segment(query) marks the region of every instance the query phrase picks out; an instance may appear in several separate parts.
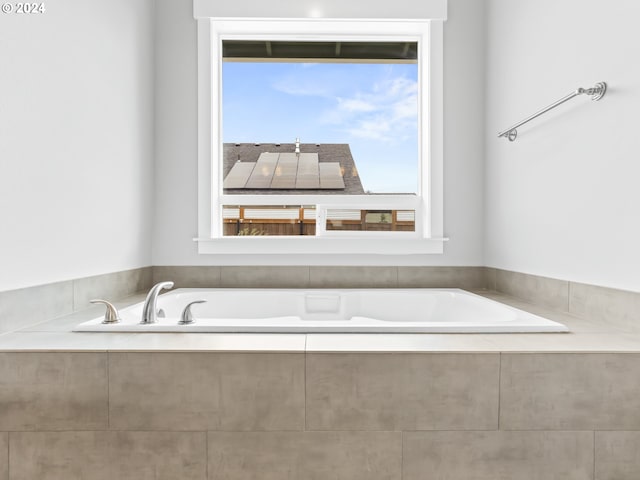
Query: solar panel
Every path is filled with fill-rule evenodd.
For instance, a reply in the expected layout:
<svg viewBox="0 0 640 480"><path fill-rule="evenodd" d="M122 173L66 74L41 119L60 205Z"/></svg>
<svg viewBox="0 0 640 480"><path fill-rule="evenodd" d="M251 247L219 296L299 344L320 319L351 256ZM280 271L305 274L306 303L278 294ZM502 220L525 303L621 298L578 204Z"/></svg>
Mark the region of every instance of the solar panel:
<svg viewBox="0 0 640 480"><path fill-rule="evenodd" d="M270 188L275 189L291 189L296 187L296 176L298 168L298 163L297 156L292 153L281 153L278 160L273 178L271 183Z"/></svg>
<svg viewBox="0 0 640 480"><path fill-rule="evenodd" d="M259 158L248 180L245 185L245 188L270 188L276 165L279 157L279 153L270 153L261 153Z"/></svg>
<svg viewBox="0 0 640 480"><path fill-rule="evenodd" d="M302 190L335 189L345 189L340 162L319 162L318 153L302 153L298 154L290 152L282 153L262 152L259 157L257 162L236 162L224 180L223 185L224 189L298 189Z"/></svg>
<svg viewBox="0 0 640 480"><path fill-rule="evenodd" d="M319 162L317 153L301 153L299 158L298 167L298 171L295 188L302 189L320 189L319 170L318 164Z"/></svg>
<svg viewBox="0 0 640 480"><path fill-rule="evenodd" d="M342 176L339 162L325 162L319 163L320 177L320 189L344 189L345 187L344 181Z"/></svg>
<svg viewBox="0 0 640 480"><path fill-rule="evenodd" d="M244 188L246 183L255 167L256 163L254 162L242 162L238 161L233 166L231 170L228 174L223 183L223 187L228 189L239 188Z"/></svg>

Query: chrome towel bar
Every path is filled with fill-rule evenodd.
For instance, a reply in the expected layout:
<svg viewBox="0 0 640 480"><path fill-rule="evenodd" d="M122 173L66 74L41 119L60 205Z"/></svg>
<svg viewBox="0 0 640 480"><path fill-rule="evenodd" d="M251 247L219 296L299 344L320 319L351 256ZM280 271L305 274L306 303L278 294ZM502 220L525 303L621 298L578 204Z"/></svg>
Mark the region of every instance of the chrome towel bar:
<svg viewBox="0 0 640 480"><path fill-rule="evenodd" d="M509 141L514 141L517 137L517 128L525 124L552 109L579 95L585 94L591 96L591 99L596 101L601 99L605 94L607 87L606 82L598 82L591 88L586 89L580 88L560 99L552 104L537 112L507 129L499 133L497 137L505 137L509 139Z"/></svg>

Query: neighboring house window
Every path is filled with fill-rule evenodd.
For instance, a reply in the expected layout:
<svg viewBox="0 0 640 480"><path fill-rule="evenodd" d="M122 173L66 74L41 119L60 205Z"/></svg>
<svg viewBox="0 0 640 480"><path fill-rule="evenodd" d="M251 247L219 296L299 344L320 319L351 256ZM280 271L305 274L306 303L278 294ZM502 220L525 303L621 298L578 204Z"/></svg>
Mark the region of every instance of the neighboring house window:
<svg viewBox="0 0 640 480"><path fill-rule="evenodd" d="M442 25L424 21L334 21L200 20L199 33L199 253L442 253Z"/></svg>

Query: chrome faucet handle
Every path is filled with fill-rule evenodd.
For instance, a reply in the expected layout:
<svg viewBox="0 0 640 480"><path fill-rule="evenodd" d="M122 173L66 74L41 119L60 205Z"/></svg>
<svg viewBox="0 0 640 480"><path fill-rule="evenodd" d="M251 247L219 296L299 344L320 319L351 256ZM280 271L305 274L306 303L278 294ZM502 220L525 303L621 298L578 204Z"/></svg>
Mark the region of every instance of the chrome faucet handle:
<svg viewBox="0 0 640 480"><path fill-rule="evenodd" d="M196 304L205 303L208 301L204 300L195 300L197 301L190 302L184 309L181 315L181 320L177 323L180 325L187 325L195 323L195 319L193 317L191 310L192 305Z"/></svg>
<svg viewBox="0 0 640 480"><path fill-rule="evenodd" d="M106 307L105 315L102 324L110 324L119 323L121 320L119 313L117 309L113 304L108 301L101 299L94 299L89 302L93 304L104 304Z"/></svg>

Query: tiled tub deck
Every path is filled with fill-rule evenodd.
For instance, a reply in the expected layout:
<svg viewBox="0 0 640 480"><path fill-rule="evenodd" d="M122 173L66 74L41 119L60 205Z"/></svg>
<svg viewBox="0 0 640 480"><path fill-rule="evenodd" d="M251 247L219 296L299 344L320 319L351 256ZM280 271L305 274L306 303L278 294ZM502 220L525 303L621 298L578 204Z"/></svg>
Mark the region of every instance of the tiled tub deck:
<svg viewBox="0 0 640 480"><path fill-rule="evenodd" d="M302 479L361 479L636 480L640 474L640 333L628 323L605 323L553 312L497 294L484 294L570 325L572 334L437 335L159 334L73 334L68 330L80 321L95 316L96 308L0 336L0 480L47 479L188 479ZM140 301L138 295L122 303Z"/></svg>

